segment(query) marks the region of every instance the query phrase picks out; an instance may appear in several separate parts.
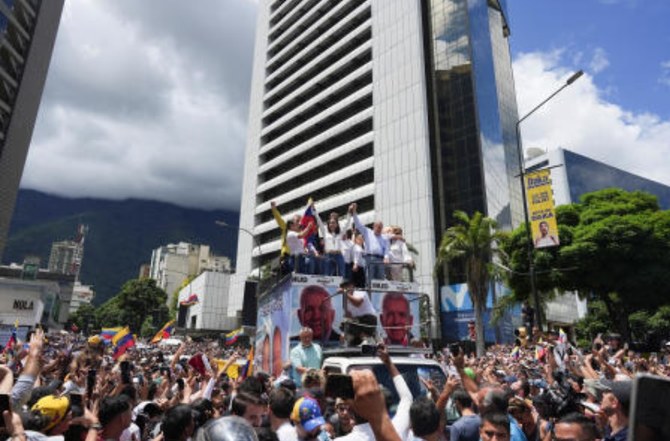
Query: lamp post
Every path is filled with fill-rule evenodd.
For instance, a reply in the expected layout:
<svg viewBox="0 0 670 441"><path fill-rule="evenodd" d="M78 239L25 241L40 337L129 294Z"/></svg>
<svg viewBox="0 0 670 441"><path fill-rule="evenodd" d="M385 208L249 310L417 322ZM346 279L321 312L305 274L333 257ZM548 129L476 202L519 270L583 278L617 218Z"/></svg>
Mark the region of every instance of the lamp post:
<svg viewBox="0 0 670 441"><path fill-rule="evenodd" d="M260 262L261 250L261 246L257 236L247 229L242 227L230 225L224 221L218 220L214 222L219 226L232 229L241 231L249 235L253 240L258 251L259 262ZM259 266L259 277L260 275L260 264Z"/></svg>
<svg viewBox="0 0 670 441"><path fill-rule="evenodd" d="M533 254L533 246L526 193L525 184L525 178L526 174L524 158L521 139L520 124L562 91L573 83L583 75L583 71L579 70L568 78L566 82L558 89L517 121L516 125L517 147L518 158L520 169L520 176L524 214L527 236L527 249L529 264L530 285L534 303L535 311L535 322L540 330L542 330L542 326L539 297L536 287Z"/></svg>

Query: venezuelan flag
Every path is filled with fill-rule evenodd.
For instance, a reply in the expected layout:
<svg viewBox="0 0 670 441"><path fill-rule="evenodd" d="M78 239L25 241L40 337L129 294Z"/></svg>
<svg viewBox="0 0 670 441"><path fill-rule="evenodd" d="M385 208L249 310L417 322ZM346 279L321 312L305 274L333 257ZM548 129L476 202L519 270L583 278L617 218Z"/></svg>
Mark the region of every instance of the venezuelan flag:
<svg viewBox="0 0 670 441"><path fill-rule="evenodd" d="M198 303L199 301L197 294L192 294L185 300L180 302L180 305L183 306L189 307Z"/></svg>
<svg viewBox="0 0 670 441"><path fill-rule="evenodd" d="M249 352L247 362L243 368L241 373L240 375L242 379L246 378L249 376L253 375L253 369L254 351L254 347L252 346Z"/></svg>
<svg viewBox="0 0 670 441"><path fill-rule="evenodd" d="M123 330L117 333L112 340L114 346L113 355L113 359L116 360L128 350L131 347L135 346L135 339L133 335L130 331L127 325Z"/></svg>
<svg viewBox="0 0 670 441"><path fill-rule="evenodd" d="M125 328L119 327L115 327L113 328L102 328L100 335L100 337L104 340L108 341L112 341L116 334L123 330Z"/></svg>
<svg viewBox="0 0 670 441"><path fill-rule="evenodd" d="M171 320L164 325L156 334L152 339L151 342L153 344L160 342L163 338L169 338L174 330L174 326L175 320Z"/></svg>
<svg viewBox="0 0 670 441"><path fill-rule="evenodd" d="M17 335L19 323L18 318L15 322L14 327L12 330L11 335L9 339L4 348L3 353L7 353L9 350L13 350L14 347L18 340Z"/></svg>
<svg viewBox="0 0 670 441"><path fill-rule="evenodd" d="M512 357L517 360L520 358L520 348L519 346L515 346L512 351L511 354Z"/></svg>
<svg viewBox="0 0 670 441"><path fill-rule="evenodd" d="M226 335L225 345L231 345L235 343L238 340L239 336L243 334L243 328L239 328L235 330L234 330L227 334Z"/></svg>

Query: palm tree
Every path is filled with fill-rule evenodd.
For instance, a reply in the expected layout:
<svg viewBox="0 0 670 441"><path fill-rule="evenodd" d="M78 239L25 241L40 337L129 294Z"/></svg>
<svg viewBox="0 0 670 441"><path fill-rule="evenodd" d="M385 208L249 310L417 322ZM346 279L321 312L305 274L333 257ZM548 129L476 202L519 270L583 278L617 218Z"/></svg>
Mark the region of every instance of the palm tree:
<svg viewBox="0 0 670 441"><path fill-rule="evenodd" d="M435 270L440 271L445 264L456 263L463 263L470 297L475 310L476 341L477 355L482 357L485 351L484 328L483 319L490 280L489 264L493 256L497 254L496 242L502 238L502 234L496 230L496 221L477 212L471 217L463 211L458 210L453 213L457 223L444 232L437 254Z"/></svg>

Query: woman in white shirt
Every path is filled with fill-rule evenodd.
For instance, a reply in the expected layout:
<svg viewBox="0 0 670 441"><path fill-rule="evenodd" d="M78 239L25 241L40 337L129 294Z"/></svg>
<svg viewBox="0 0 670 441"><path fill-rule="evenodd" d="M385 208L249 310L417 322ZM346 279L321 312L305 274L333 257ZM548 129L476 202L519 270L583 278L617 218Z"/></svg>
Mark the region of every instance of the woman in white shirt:
<svg viewBox="0 0 670 441"><path fill-rule="evenodd" d="M345 263L343 254L344 242L346 239L345 231L349 228L351 221L349 215L343 225L341 225L337 213L331 213L328 219L328 223L326 226L314 208L315 215L321 236L323 239L324 263L322 274L330 276L344 276L345 272Z"/></svg>
<svg viewBox="0 0 670 441"><path fill-rule="evenodd" d="M392 228L392 235L390 241L389 253L390 273L390 280L401 281L403 280L402 273L403 267L414 268L414 262L411 254L402 235L403 233L402 228L396 226Z"/></svg>

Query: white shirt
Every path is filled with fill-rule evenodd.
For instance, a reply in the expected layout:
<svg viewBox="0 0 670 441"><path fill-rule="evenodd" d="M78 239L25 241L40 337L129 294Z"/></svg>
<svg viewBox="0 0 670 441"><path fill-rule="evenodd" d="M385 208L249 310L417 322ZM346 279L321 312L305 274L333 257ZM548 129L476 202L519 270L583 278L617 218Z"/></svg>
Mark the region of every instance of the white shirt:
<svg viewBox="0 0 670 441"><path fill-rule="evenodd" d="M386 258L388 257L389 243L388 237L384 235L377 235L369 228L363 225L355 213L353 216L354 223L359 232L363 235L365 243L365 252L370 255L380 256Z"/></svg>
<svg viewBox="0 0 670 441"><path fill-rule="evenodd" d="M294 426L292 426L289 422L285 422L276 430L277 438L281 441L298 441L298 437L297 432Z"/></svg>
<svg viewBox="0 0 670 441"><path fill-rule="evenodd" d="M141 441L141 436L139 427L135 423L131 423L131 425L123 431L119 439L121 441Z"/></svg>
<svg viewBox="0 0 670 441"><path fill-rule="evenodd" d="M334 441L376 441L376 439L369 423L355 425L350 433L341 437L335 438Z"/></svg>
<svg viewBox="0 0 670 441"><path fill-rule="evenodd" d="M304 247L302 239L297 235L300 233L293 231L287 231L286 242L290 250L290 254L294 256L303 254Z"/></svg>
<svg viewBox="0 0 670 441"><path fill-rule="evenodd" d="M345 263L353 263L353 252L354 244L353 240L349 239L345 239L341 241L342 252ZM361 255L362 253L362 248L361 250Z"/></svg>
<svg viewBox="0 0 670 441"><path fill-rule="evenodd" d="M392 419L392 423L396 431L402 440L408 440L411 424L409 412L413 400L413 396L402 375L398 375L393 378L393 382L400 399L396 411L396 413Z"/></svg>
<svg viewBox="0 0 670 441"><path fill-rule="evenodd" d="M362 247L356 244L354 244L351 250L352 260L353 264L357 266L358 267L363 268L367 265L366 264L364 257L364 251Z"/></svg>
<svg viewBox="0 0 670 441"><path fill-rule="evenodd" d="M346 221L338 223L340 230L339 234L330 232L322 221L318 213L314 213L316 218L320 233L323 238L324 251L327 253L333 253L342 252L344 247L343 243L345 240L345 232L350 227L351 223L350 217L348 216Z"/></svg>
<svg viewBox="0 0 670 441"><path fill-rule="evenodd" d="M365 315L378 315L374 307L371 302L369 297L366 291L356 290L358 291L353 291L352 296L358 299L362 299L363 301L360 306L355 306L352 301L347 301L347 309L352 317L359 317Z"/></svg>

